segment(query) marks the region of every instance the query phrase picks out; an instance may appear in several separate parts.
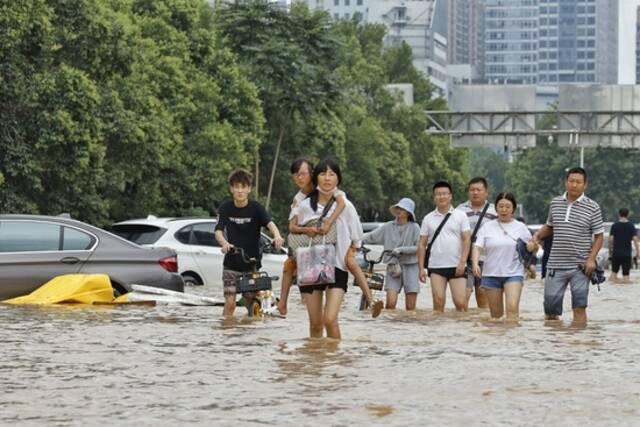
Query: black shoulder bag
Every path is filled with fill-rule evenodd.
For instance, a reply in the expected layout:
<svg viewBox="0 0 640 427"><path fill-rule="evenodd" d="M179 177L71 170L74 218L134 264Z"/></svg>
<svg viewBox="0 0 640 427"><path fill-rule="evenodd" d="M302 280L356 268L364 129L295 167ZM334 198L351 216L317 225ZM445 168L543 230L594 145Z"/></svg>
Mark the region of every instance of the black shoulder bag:
<svg viewBox="0 0 640 427"><path fill-rule="evenodd" d="M487 202L481 213L472 233L470 241L471 242L471 246L467 260L467 265L470 266L471 264L472 256L473 244L475 241L482 221L488 209L490 204Z"/></svg>
<svg viewBox="0 0 640 427"><path fill-rule="evenodd" d="M426 249L425 256L425 268L428 269L430 254L433 244L441 231L445 224L448 220L451 215L451 212L448 212L436 230L433 237L429 243Z"/></svg>

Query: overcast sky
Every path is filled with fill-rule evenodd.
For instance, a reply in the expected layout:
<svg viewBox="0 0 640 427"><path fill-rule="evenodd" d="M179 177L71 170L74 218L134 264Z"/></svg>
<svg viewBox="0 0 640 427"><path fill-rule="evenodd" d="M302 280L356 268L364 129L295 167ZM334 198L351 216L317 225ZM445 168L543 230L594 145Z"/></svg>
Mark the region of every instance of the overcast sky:
<svg viewBox="0 0 640 427"><path fill-rule="evenodd" d="M635 84L635 50L637 5L640 5L640 0L620 0L619 42L619 84Z"/></svg>

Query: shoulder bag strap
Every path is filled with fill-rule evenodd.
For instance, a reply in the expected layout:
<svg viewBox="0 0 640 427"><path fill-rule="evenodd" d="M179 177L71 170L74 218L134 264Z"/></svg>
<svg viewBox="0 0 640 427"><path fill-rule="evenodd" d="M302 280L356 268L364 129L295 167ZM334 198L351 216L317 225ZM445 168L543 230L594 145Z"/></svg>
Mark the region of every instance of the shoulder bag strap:
<svg viewBox="0 0 640 427"><path fill-rule="evenodd" d="M328 213L332 206L335 201L335 197L332 196L329 201L328 201L321 214L321 215L318 220L318 226L320 226L324 218Z"/></svg>
<svg viewBox="0 0 640 427"><path fill-rule="evenodd" d="M335 197L332 196L327 203L324 208L320 216L317 221L317 227L320 227L324 218L325 218L332 206L335 201ZM313 237L309 237L309 245L310 247L313 243L314 238ZM325 238L327 237L323 235L322 239L324 245Z"/></svg>
<svg viewBox="0 0 640 427"><path fill-rule="evenodd" d="M428 262L433 244L440 233L445 224L448 220L451 215L450 211L441 222L440 224L436 230L433 237L429 243L426 250L425 261L425 267L428 266Z"/></svg>
<svg viewBox="0 0 640 427"><path fill-rule="evenodd" d="M487 202L481 213L477 223L476 224L472 233L471 238L471 242L473 243L474 242L480 227L482 221L488 209L490 204L488 203Z"/></svg>
<svg viewBox="0 0 640 427"><path fill-rule="evenodd" d="M512 240L517 243L518 239L515 238L508 233L504 227L500 222L501 221L497 221L497 223L502 231L503 231L503 234L510 238Z"/></svg>
<svg viewBox="0 0 640 427"><path fill-rule="evenodd" d="M490 205L491 204L487 202L481 213L479 218L475 226L470 239L471 245L473 248L473 243L474 243L482 221ZM472 252L470 249L467 261L469 263L471 262Z"/></svg>

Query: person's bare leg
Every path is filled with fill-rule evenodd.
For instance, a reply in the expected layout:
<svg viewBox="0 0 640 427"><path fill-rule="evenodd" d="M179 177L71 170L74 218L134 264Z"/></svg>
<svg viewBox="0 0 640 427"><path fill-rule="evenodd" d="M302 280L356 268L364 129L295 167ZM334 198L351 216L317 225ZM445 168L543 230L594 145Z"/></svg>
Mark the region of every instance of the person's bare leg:
<svg viewBox="0 0 640 427"><path fill-rule="evenodd" d="M586 325L587 321L586 307L580 307L573 309L573 322L571 322L575 325L580 325L578 326Z"/></svg>
<svg viewBox="0 0 640 427"><path fill-rule="evenodd" d="M503 289L485 288L485 294L487 298L489 308L492 319L501 319L504 313L503 302Z"/></svg>
<svg viewBox="0 0 640 427"><path fill-rule="evenodd" d="M373 302L373 297L366 278L359 265L354 257L348 254L345 258L345 263L349 272L351 272L354 277L356 282L362 291L366 299L368 306L371 306Z"/></svg>
<svg viewBox="0 0 640 427"><path fill-rule="evenodd" d="M466 296L466 288L467 278L455 278L449 280L449 283L451 291L453 302L457 311L467 311Z"/></svg>
<svg viewBox="0 0 640 427"><path fill-rule="evenodd" d="M627 284L631 283L630 282L630 276L626 275L628 276L623 276L622 283Z"/></svg>
<svg viewBox="0 0 640 427"><path fill-rule="evenodd" d="M444 312L446 292L447 279L440 275L434 273L430 275L430 281L432 294L433 304L433 310L440 313Z"/></svg>
<svg viewBox="0 0 640 427"><path fill-rule="evenodd" d="M337 288L331 288L326 290L326 303L324 309L324 326L329 338L341 339L341 335L340 331L338 318L340 309L344 298L344 290Z"/></svg>
<svg viewBox="0 0 640 427"><path fill-rule="evenodd" d="M306 301L306 305L309 318L309 333L311 338L321 338L323 335L324 320L323 319L323 296L324 292L316 289L313 293L307 294Z"/></svg>
<svg viewBox="0 0 640 427"><path fill-rule="evenodd" d="M405 307L407 311L414 310L416 309L418 292L411 292L409 293L405 293Z"/></svg>
<svg viewBox="0 0 640 427"><path fill-rule="evenodd" d="M236 306L236 295L234 294L230 294L224 296L225 301L223 310L223 314L225 317L228 316L233 316Z"/></svg>
<svg viewBox="0 0 640 427"><path fill-rule="evenodd" d="M390 289L386 290L386 309L395 309L397 304L398 296L398 292L394 289Z"/></svg>
<svg viewBox="0 0 640 427"><path fill-rule="evenodd" d="M478 308L483 309L487 309L489 306L488 300L485 291L485 289L480 287L481 286L475 286L475 297L477 305Z"/></svg>
<svg viewBox="0 0 640 427"><path fill-rule="evenodd" d="M473 288L471 288L467 286L466 291L466 304L467 310L469 307L471 296L473 292ZM469 278L468 280L470 280Z"/></svg>
<svg viewBox="0 0 640 427"><path fill-rule="evenodd" d="M611 272L610 276L609 276L608 280L614 283L617 283L617 273Z"/></svg>
<svg viewBox="0 0 640 427"><path fill-rule="evenodd" d="M517 321L519 317L519 305L521 296L522 288L522 282L507 282L504 286L505 299L506 311L506 321Z"/></svg>
<svg viewBox="0 0 640 427"><path fill-rule="evenodd" d="M278 302L278 307L279 313L283 316L287 314L287 305L290 288L293 281L293 276L291 272L287 271L283 271L281 289L280 294L280 298Z"/></svg>
<svg viewBox="0 0 640 427"><path fill-rule="evenodd" d="M256 294L254 293L243 293L242 296L243 296L245 308L247 308L247 312L249 313L249 316L253 316L253 312L252 314L251 309L253 303L256 298Z"/></svg>

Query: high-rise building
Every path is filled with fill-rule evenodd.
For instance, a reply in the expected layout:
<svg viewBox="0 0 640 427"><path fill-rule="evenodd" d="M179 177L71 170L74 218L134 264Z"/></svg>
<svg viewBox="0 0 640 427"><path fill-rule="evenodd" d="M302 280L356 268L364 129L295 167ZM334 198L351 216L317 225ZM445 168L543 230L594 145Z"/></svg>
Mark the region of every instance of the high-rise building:
<svg viewBox="0 0 640 427"><path fill-rule="evenodd" d="M561 83L578 82L617 83L618 64L618 0L477 0L484 2L485 52L484 77L489 83L500 82L555 85Z"/></svg>
<svg viewBox="0 0 640 427"><path fill-rule="evenodd" d="M510 83L533 84L537 83L538 15L537 0L485 0L484 26L485 30L484 39L485 44L484 49L485 57L483 77L490 83Z"/></svg>
<svg viewBox="0 0 640 427"><path fill-rule="evenodd" d="M637 9L636 26L636 81L635 79L636 84L640 84L640 5Z"/></svg>
<svg viewBox="0 0 640 427"><path fill-rule="evenodd" d="M539 83L595 82L617 84L618 65L618 0L548 0L539 4Z"/></svg>
<svg viewBox="0 0 640 427"><path fill-rule="evenodd" d="M347 20L354 19L365 22L367 21L368 0L306 0L309 9L319 9L327 11L334 20L345 19Z"/></svg>
<svg viewBox="0 0 640 427"><path fill-rule="evenodd" d="M394 46L404 42L411 47L413 55L413 62L417 69L422 71L428 76L440 95L445 96L447 88L446 68L447 62L447 5L445 0L369 0L367 21L373 23L383 23L388 29L384 42L386 46Z"/></svg>
<svg viewBox="0 0 640 427"><path fill-rule="evenodd" d="M424 73L436 87L437 91L442 95L446 94L447 36L447 0L306 0L310 9L321 9L327 11L334 20L343 19L354 19L367 23L383 23L387 28L387 33L384 40L385 46L395 46L404 41L411 47L413 55L413 62L417 69Z"/></svg>
<svg viewBox="0 0 640 427"><path fill-rule="evenodd" d="M474 0L448 0L448 30L447 34L448 52L448 58L449 64L454 64L458 65L466 64L470 65L472 69L479 71L484 68L484 10L482 1Z"/></svg>

